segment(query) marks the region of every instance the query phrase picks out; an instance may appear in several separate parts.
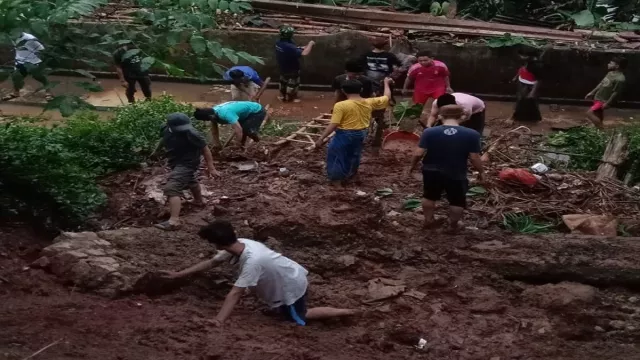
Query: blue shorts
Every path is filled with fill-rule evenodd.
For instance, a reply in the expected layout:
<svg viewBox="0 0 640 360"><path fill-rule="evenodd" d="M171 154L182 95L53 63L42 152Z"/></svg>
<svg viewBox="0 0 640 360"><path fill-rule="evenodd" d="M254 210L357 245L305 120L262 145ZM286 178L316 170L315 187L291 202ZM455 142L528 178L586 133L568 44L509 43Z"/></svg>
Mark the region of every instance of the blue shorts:
<svg viewBox="0 0 640 360"><path fill-rule="evenodd" d="M291 305L283 305L279 307L280 311L286 321L295 322L295 323L302 326L306 325L306 318L307 306L306 304L307 296L306 292L304 295Z"/></svg>

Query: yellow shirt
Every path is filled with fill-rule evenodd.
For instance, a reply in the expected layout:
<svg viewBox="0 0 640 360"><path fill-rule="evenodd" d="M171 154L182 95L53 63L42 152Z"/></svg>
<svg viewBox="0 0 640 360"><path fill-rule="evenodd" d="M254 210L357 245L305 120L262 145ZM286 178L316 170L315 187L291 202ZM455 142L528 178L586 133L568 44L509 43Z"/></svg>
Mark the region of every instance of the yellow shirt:
<svg viewBox="0 0 640 360"><path fill-rule="evenodd" d="M338 129L349 130L360 130L368 128L370 124L372 111L375 110L382 110L387 108L389 104L389 98L383 95L382 97L368 98L360 100L347 100L339 102L334 105L331 121L332 124L338 124Z"/></svg>

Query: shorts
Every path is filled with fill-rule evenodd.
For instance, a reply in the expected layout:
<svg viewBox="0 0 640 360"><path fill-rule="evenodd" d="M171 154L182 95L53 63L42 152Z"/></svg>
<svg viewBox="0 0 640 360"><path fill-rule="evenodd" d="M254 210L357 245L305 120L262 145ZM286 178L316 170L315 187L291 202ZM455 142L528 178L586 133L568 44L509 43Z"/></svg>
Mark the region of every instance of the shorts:
<svg viewBox="0 0 640 360"><path fill-rule="evenodd" d="M444 89L439 89L433 92L426 93L414 91L413 96L413 100L414 104L420 104L424 105L431 97L435 100L446 93L446 89L442 88Z"/></svg>
<svg viewBox="0 0 640 360"><path fill-rule="evenodd" d="M590 109L590 111L595 112L603 112L604 110L604 102L599 100L594 100L593 104Z"/></svg>
<svg viewBox="0 0 640 360"><path fill-rule="evenodd" d="M263 108L261 111L253 114L251 114L241 121L240 124L243 130L243 135L257 135L264 120L266 116L266 112Z"/></svg>
<svg viewBox="0 0 640 360"><path fill-rule="evenodd" d="M279 83L279 87L280 93L284 100L289 101L295 99L297 95L299 89L300 83L300 71L292 73L284 74L280 75Z"/></svg>
<svg viewBox="0 0 640 360"><path fill-rule="evenodd" d="M178 165L173 168L163 189L165 196L170 197L181 196L183 191L191 188L198 185L196 177L197 169L190 167L182 165Z"/></svg>
<svg viewBox="0 0 640 360"><path fill-rule="evenodd" d="M466 208L466 194L468 190L468 179L458 180L453 179L439 171L429 170L423 170L423 188L424 192L423 197L428 200L435 201L440 200L443 191L446 192L447 199L451 207L452 206Z"/></svg>
<svg viewBox="0 0 640 360"><path fill-rule="evenodd" d="M257 84L251 81L247 84L239 87L235 85L231 84L231 95L232 101L250 101L257 93L260 88Z"/></svg>
<svg viewBox="0 0 640 360"><path fill-rule="evenodd" d="M482 137L485 124L485 110L482 110L484 111L478 113L472 114L468 120L460 124L461 126L475 130L476 130Z"/></svg>
<svg viewBox="0 0 640 360"><path fill-rule="evenodd" d="M279 307L279 309L285 320L290 322L294 322L299 325L303 326L306 325L307 299L307 293L306 293L294 303L291 305L283 305Z"/></svg>

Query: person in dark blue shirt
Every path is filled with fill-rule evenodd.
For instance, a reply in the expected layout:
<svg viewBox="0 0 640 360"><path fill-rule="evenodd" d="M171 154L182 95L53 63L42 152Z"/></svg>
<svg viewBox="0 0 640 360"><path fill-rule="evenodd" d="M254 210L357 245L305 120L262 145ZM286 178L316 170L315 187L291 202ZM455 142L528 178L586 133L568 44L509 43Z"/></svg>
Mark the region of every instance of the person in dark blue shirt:
<svg viewBox="0 0 640 360"><path fill-rule="evenodd" d="M300 82L300 57L310 54L315 42L311 41L303 48L298 47L293 40L293 36L295 32L294 28L289 26L284 26L280 28L280 38L276 43L275 47L276 53L276 58L280 71L280 94L279 99L286 102L299 102L297 95Z"/></svg>
<svg viewBox="0 0 640 360"><path fill-rule="evenodd" d="M434 217L436 201L440 200L443 191L445 192L450 206L449 217L449 228L451 232L456 232L466 204L466 194L468 189L467 168L469 158L472 164L479 172L479 181L484 182L483 164L480 157L481 147L481 135L475 130L458 125L465 117L464 109L458 105L449 105L439 108L439 115L443 125L426 129L422 135L418 147L415 151L409 168L406 175L409 176L419 161L423 158L423 180L424 198L422 203L424 216L425 228L431 228L438 225Z"/></svg>

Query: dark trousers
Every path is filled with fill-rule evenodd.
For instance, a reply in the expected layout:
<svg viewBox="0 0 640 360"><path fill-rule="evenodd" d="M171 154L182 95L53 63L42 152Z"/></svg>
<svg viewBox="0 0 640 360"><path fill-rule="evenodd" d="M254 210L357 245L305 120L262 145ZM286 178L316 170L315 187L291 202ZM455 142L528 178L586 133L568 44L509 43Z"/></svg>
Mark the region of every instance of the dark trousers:
<svg viewBox="0 0 640 360"><path fill-rule="evenodd" d="M134 103L135 99L134 95L136 91L136 82L140 84L140 87L146 99L150 99L152 95L151 88L151 82L149 76L143 76L141 77L125 77L125 81L127 82L126 96L129 102L130 103Z"/></svg>
<svg viewBox="0 0 640 360"><path fill-rule="evenodd" d="M36 65L30 64L27 65L23 64L15 64L15 70L12 74L12 80L15 91L18 91L24 87L24 79L30 74L36 81L40 82L43 86L47 86L49 83L44 73L45 67L44 62L40 62L42 63Z"/></svg>

